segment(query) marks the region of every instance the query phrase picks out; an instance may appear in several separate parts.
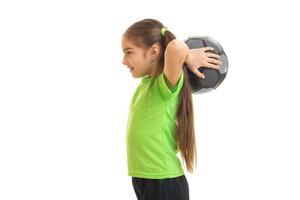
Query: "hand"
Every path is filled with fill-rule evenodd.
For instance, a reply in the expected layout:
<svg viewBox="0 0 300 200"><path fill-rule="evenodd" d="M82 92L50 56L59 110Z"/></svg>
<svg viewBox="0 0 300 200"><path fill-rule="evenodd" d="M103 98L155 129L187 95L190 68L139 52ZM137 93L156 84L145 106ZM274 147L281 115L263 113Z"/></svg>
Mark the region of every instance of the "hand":
<svg viewBox="0 0 300 200"><path fill-rule="evenodd" d="M218 54L216 54L209 52L215 50L211 47L201 47L203 48L190 49L185 63L189 70L196 74L197 76L201 78L205 78L205 75L197 70L200 68L201 67L206 67L215 69L219 69L221 64L220 57Z"/></svg>

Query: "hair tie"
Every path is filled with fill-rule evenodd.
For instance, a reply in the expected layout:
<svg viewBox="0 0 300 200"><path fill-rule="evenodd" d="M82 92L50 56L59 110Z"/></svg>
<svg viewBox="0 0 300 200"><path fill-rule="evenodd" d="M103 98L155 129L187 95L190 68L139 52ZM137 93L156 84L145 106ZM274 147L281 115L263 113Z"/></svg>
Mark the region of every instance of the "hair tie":
<svg viewBox="0 0 300 200"><path fill-rule="evenodd" d="M164 27L163 28L162 27L160 31L162 36L165 36L165 33L168 29Z"/></svg>

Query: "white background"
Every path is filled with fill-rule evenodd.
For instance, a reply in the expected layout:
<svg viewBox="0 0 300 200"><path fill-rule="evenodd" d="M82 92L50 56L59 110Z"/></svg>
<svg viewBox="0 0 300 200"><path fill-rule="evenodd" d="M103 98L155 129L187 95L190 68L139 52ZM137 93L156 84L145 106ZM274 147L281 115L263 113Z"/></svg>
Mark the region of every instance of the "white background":
<svg viewBox="0 0 300 200"><path fill-rule="evenodd" d="M74 1L1 1L0 6L0 200L20 199L41 200L93 199L132 200L136 199L131 183L131 178L127 176L125 134L128 110L131 98L140 80L132 77L128 69L122 65L121 35L130 24L145 18L154 18L159 20L180 39L185 39L190 35L209 35L221 43L228 57L230 66L226 79L218 89L210 93L194 96L194 109L198 157L198 166L193 174L186 173L190 188L190 199L215 200L225 199L236 200L264 200L268 199L293 200L300 200L300 183L299 72L299 11L295 1L155 1Z"/></svg>

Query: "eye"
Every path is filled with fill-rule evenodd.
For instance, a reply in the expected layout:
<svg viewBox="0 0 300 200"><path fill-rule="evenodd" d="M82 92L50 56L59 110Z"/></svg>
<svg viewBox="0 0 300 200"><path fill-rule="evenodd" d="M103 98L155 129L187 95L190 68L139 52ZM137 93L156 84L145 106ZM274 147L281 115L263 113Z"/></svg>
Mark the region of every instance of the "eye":
<svg viewBox="0 0 300 200"><path fill-rule="evenodd" d="M128 55L132 53L133 52L127 51L126 54Z"/></svg>

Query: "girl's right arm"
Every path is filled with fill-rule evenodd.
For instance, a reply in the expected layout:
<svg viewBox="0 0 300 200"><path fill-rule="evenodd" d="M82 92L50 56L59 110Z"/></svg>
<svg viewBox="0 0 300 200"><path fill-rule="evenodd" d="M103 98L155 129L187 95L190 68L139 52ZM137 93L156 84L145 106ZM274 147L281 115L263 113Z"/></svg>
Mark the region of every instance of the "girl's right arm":
<svg viewBox="0 0 300 200"><path fill-rule="evenodd" d="M163 72L167 80L169 88L173 88L175 86L179 79L182 72L182 67L184 63L187 59L188 53L189 55L189 49L187 45L182 41L177 39L173 39L167 46L165 52L164 59L164 68Z"/></svg>

